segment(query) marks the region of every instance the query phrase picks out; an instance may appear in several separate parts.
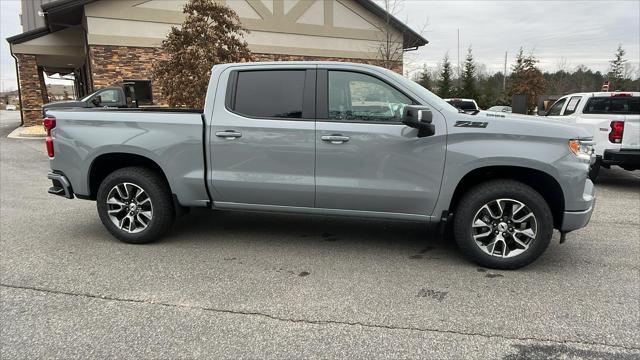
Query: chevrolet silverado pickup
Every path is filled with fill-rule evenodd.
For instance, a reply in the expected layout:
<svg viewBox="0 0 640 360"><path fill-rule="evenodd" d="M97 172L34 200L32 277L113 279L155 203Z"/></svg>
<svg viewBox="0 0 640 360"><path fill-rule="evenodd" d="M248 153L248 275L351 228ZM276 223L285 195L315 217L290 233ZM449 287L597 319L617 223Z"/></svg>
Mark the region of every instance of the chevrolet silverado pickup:
<svg viewBox="0 0 640 360"><path fill-rule="evenodd" d="M159 109L49 109L44 122L52 185L48 193L96 201L99 218L110 233L126 243L146 243L157 239L168 231L175 217L196 206L220 210L237 210L362 217L444 224L442 228L451 230L464 256L486 267L512 269L528 265L544 252L551 240L554 228L560 230L562 243L567 233L587 225L595 203L594 187L587 175L592 156L589 134L583 128L534 117L490 112L462 113L421 86L389 70L361 64L322 62L282 62L215 65L212 72L203 110Z"/></svg>
<svg viewBox="0 0 640 360"><path fill-rule="evenodd" d="M589 176L594 181L598 176L600 167L609 168L614 165L629 171L640 169L640 92L599 92L595 93L578 93L565 96L556 101L550 108L546 115L551 118L582 127L593 137L596 160L590 169Z"/></svg>

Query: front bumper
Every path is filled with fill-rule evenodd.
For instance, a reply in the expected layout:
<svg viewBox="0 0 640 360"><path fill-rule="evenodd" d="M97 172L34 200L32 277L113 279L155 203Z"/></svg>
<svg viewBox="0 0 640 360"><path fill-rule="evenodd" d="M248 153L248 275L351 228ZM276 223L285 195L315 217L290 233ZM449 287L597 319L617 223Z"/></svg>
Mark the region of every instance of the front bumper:
<svg viewBox="0 0 640 360"><path fill-rule="evenodd" d="M70 183L67 178L63 174L55 173L49 173L47 177L52 180L53 186L48 189L48 193L64 197L69 199L73 199L74 197L73 191Z"/></svg>
<svg viewBox="0 0 640 360"><path fill-rule="evenodd" d="M602 163L609 165L615 165L632 167L636 168L640 168L640 150L630 149L609 149L605 150L602 158Z"/></svg>
<svg viewBox="0 0 640 360"><path fill-rule="evenodd" d="M595 207L596 198L595 193L595 188L591 180L587 179L585 183L585 187L583 193L583 199L588 206L587 210L577 211L566 211L564 212L561 226L559 230L562 232L568 232L582 228L586 226L590 220L592 214Z"/></svg>

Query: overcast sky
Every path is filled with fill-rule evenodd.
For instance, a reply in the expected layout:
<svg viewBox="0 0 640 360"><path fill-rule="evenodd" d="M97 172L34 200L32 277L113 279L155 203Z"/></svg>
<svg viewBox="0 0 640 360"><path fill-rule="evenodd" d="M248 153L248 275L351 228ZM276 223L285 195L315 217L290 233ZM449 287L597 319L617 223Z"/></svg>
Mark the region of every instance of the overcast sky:
<svg viewBox="0 0 640 360"><path fill-rule="evenodd" d="M546 1L454 1L406 0L398 17L407 21L412 28L419 30L427 23L424 35L430 43L409 57L412 66L423 66L436 67L447 51L453 63L457 62L457 29L460 29L460 55L462 59L471 44L477 61L484 64L488 73L500 71L504 65L504 53L508 52L508 66L513 62L515 53L523 45L528 52L533 50L544 70L555 71L562 61L568 69L583 64L595 70L607 72L609 62L619 43L626 49L629 61L634 68L637 77L640 60L640 0ZM0 0L1 66L0 90L16 89L14 61L10 54L5 38L22 32L19 19L20 0Z"/></svg>

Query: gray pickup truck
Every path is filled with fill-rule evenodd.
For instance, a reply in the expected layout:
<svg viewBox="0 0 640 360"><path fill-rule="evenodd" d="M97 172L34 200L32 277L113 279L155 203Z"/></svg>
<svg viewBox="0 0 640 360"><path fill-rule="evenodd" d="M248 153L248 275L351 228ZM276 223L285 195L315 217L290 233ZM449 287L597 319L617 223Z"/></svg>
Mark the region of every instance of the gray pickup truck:
<svg viewBox="0 0 640 360"><path fill-rule="evenodd" d="M44 120L53 187L48 192L66 197L96 200L100 220L116 238L129 243L148 243L168 231L175 217L192 207L359 217L417 221L451 228L456 242L466 257L486 267L510 269L526 266L541 255L550 242L555 227L564 235L588 224L595 202L593 183L586 177L593 158L589 135L582 128L534 117L482 112L472 115L463 113L415 83L391 71L368 65L324 62L281 62L214 65L203 110L131 109L51 109Z"/></svg>

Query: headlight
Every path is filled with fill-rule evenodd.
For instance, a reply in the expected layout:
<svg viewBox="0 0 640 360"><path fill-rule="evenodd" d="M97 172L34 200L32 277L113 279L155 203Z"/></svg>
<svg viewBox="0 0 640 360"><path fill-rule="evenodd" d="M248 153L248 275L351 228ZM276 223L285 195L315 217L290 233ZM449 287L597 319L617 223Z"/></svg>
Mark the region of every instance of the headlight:
<svg viewBox="0 0 640 360"><path fill-rule="evenodd" d="M569 150L578 157L585 160L589 161L594 151L593 146L593 141L582 140L576 139L571 139L568 143Z"/></svg>

